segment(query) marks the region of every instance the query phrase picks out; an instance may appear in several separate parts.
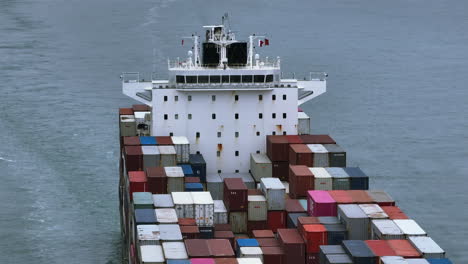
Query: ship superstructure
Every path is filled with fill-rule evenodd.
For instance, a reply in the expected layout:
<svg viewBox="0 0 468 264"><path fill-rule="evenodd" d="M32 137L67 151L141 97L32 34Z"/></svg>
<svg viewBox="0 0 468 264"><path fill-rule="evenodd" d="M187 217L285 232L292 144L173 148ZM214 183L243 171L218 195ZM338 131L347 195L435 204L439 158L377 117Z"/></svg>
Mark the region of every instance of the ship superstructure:
<svg viewBox="0 0 468 264"><path fill-rule="evenodd" d="M235 34L224 24L204 26L205 32L202 42L197 34L192 36L193 48L189 51L185 60L168 61L168 80L141 81L137 73L124 73L122 77L124 94L153 108L151 117L146 117L147 126L143 125L142 134L149 134L153 136L186 136L191 144L191 152L204 153L208 173L245 173L249 171L250 154L265 150L264 136L269 135L279 135L298 134L297 108L301 105L326 91L326 73L312 73L303 80L282 78L280 58L270 59L266 57L262 59L259 54L254 54L254 46L263 36L251 35L248 42L238 41Z"/></svg>

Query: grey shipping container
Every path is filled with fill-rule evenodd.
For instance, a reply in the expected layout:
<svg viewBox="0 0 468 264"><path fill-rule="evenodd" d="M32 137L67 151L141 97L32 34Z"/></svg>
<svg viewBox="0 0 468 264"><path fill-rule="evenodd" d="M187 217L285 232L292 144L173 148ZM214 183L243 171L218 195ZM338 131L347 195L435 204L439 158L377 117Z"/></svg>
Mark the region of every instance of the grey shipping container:
<svg viewBox="0 0 468 264"><path fill-rule="evenodd" d="M206 185L207 189L211 194L213 199L216 200L222 200L223 198L223 192L224 188L223 181L217 172L214 174L210 174L206 175Z"/></svg>
<svg viewBox="0 0 468 264"><path fill-rule="evenodd" d="M267 201L268 210L285 210L285 197L286 189L281 181L277 178L261 178L261 188L264 194Z"/></svg>
<svg viewBox="0 0 468 264"><path fill-rule="evenodd" d="M164 242L162 244L164 255L167 261L168 260L176 260L187 259L188 257L185 246L184 242Z"/></svg>
<svg viewBox="0 0 468 264"><path fill-rule="evenodd" d="M167 175L167 191L168 193L175 192L183 192L185 189L184 178L184 174L182 169L183 168L174 166L175 167L164 167L166 175Z"/></svg>
<svg viewBox="0 0 468 264"><path fill-rule="evenodd" d="M340 219L338 217L330 216L320 216L322 217L317 217L320 223L320 224L327 225L340 225L341 223Z"/></svg>
<svg viewBox="0 0 468 264"><path fill-rule="evenodd" d="M358 167L346 167L348 168L344 168L345 172L350 176L350 190L368 190L369 188L369 177Z"/></svg>
<svg viewBox="0 0 468 264"><path fill-rule="evenodd" d="M301 217L306 217L309 215L306 213L289 213L287 216L287 228L297 228L298 218Z"/></svg>
<svg viewBox="0 0 468 264"><path fill-rule="evenodd" d="M145 168L154 167L159 167L160 165L160 154L159 150L157 146L142 146L143 160L143 167L145 171L147 169Z"/></svg>
<svg viewBox="0 0 468 264"><path fill-rule="evenodd" d="M298 123L297 130L298 135L306 135L310 134L310 129L311 125L310 118L308 115L303 112L298 112Z"/></svg>
<svg viewBox="0 0 468 264"><path fill-rule="evenodd" d="M371 250L364 241L360 240L347 240L343 241L343 247L347 253L351 258L354 264L375 264L377 259L377 258Z"/></svg>
<svg viewBox="0 0 468 264"><path fill-rule="evenodd" d="M322 245L320 246L319 247L319 263L321 264L326 263L326 255L333 254L335 255L340 254L346 254L345 250L344 249L341 245Z"/></svg>
<svg viewBox="0 0 468 264"><path fill-rule="evenodd" d="M172 195L170 194L154 194L153 197L153 204L155 208L174 208L174 204L172 199Z"/></svg>
<svg viewBox="0 0 468 264"><path fill-rule="evenodd" d="M333 190L349 190L350 188L350 178L343 168L333 167L329 167L331 168L326 168L326 169L330 175L332 175L333 186Z"/></svg>
<svg viewBox="0 0 468 264"><path fill-rule="evenodd" d="M176 210L172 208L158 208L160 209L155 209L156 219L158 224L176 224L178 221Z"/></svg>
<svg viewBox="0 0 468 264"><path fill-rule="evenodd" d="M329 166L332 167L346 167L346 152L339 145L335 144L324 144L323 146L326 148L329 154Z"/></svg>
<svg viewBox="0 0 468 264"><path fill-rule="evenodd" d="M313 167L330 167L329 164L328 150L321 144L307 144L307 145L312 152L313 154Z"/></svg>
<svg viewBox="0 0 468 264"><path fill-rule="evenodd" d="M267 219L267 205L266 198L262 195L248 195L248 221L266 221Z"/></svg>
<svg viewBox="0 0 468 264"><path fill-rule="evenodd" d="M165 262L164 254L163 253L162 246L158 245L142 245L144 246L140 246L140 263L145 264L164 264Z"/></svg>
<svg viewBox="0 0 468 264"><path fill-rule="evenodd" d="M176 155L177 163L185 163L189 162L190 148L190 143L188 139L184 136L173 136L171 138L174 145L174 147L176 151Z"/></svg>
<svg viewBox="0 0 468 264"><path fill-rule="evenodd" d="M337 225L335 224L326 224L324 225L327 231L328 244L331 245L341 245L343 240L347 240L348 238L346 227L342 224Z"/></svg>
<svg viewBox="0 0 468 264"><path fill-rule="evenodd" d="M192 197L194 202L194 209L196 222L198 226L206 226L210 227L214 225L214 202L211 196L210 192L191 192Z"/></svg>
<svg viewBox="0 0 468 264"><path fill-rule="evenodd" d="M348 238L352 240L365 240L369 239L369 219L367 216L357 204L339 204L338 207L338 216L340 220L345 226L348 231Z"/></svg>
<svg viewBox="0 0 468 264"><path fill-rule="evenodd" d="M163 145L162 146L158 146L158 149L160 153L160 165L164 167L169 166L176 166L176 151L174 147L175 146L171 146Z"/></svg>
<svg viewBox="0 0 468 264"><path fill-rule="evenodd" d="M134 115L121 115L120 118L120 136L136 136L136 126L135 119Z"/></svg>
<svg viewBox="0 0 468 264"><path fill-rule="evenodd" d="M250 163L250 171L255 181L260 182L260 178L265 178L272 177L272 163L266 154L253 153L251 154Z"/></svg>
<svg viewBox="0 0 468 264"><path fill-rule="evenodd" d="M445 256L445 251L430 237L420 236L416 236L412 237L412 236L408 238L409 241L423 257L427 259L434 258L444 258Z"/></svg>
<svg viewBox="0 0 468 264"><path fill-rule="evenodd" d="M214 224L228 224L228 213L223 201L224 200L214 200Z"/></svg>
<svg viewBox="0 0 468 264"><path fill-rule="evenodd" d="M383 219L376 219L371 221L371 238L374 239L380 240L401 239L405 239L405 235L404 234L400 229L394 222L393 220Z"/></svg>
<svg viewBox="0 0 468 264"><path fill-rule="evenodd" d="M165 224L163 225L159 225L160 233L160 239L162 242L171 241L182 241L182 236L180 228L181 227L177 224Z"/></svg>
<svg viewBox="0 0 468 264"><path fill-rule="evenodd" d="M326 255L326 264L354 264L350 257L346 254L329 254L331 255Z"/></svg>
<svg viewBox="0 0 468 264"><path fill-rule="evenodd" d="M243 211L245 212L230 212L229 215L229 223L231 224L232 230L235 233L247 233L247 212Z"/></svg>
<svg viewBox="0 0 468 264"><path fill-rule="evenodd" d="M160 233L159 226L157 225L137 225L137 230L138 244L141 245L159 245L160 243Z"/></svg>

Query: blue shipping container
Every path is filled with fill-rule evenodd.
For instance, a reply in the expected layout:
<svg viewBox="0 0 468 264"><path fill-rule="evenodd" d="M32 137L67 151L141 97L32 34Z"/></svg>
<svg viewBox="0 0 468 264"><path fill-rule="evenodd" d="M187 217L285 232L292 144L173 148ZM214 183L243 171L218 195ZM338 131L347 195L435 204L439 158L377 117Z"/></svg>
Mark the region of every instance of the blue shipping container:
<svg viewBox="0 0 468 264"><path fill-rule="evenodd" d="M369 177L358 167L347 167L349 168L344 168L345 172L350 176L350 190L368 190L369 188Z"/></svg>
<svg viewBox="0 0 468 264"><path fill-rule="evenodd" d="M192 168L190 164L181 164L178 166L182 167L184 174L185 177L194 177Z"/></svg>
<svg viewBox="0 0 468 264"><path fill-rule="evenodd" d="M156 224L156 219L155 210L153 209L135 209L135 221L137 225L140 224Z"/></svg>
<svg viewBox="0 0 468 264"><path fill-rule="evenodd" d="M204 191L203 186L201 183L185 183L185 191L190 192L202 192Z"/></svg>
<svg viewBox="0 0 468 264"><path fill-rule="evenodd" d="M306 213L289 213L287 217L287 228L297 228L297 225L298 217L302 217L303 216L307 217L309 215Z"/></svg>
<svg viewBox="0 0 468 264"><path fill-rule="evenodd" d="M143 145L157 145L157 142L155 137L149 136L140 136L140 144Z"/></svg>
<svg viewBox="0 0 468 264"><path fill-rule="evenodd" d="M452 263L449 259L445 258L441 259L427 259L428 262L432 264L452 264Z"/></svg>
<svg viewBox="0 0 468 264"><path fill-rule="evenodd" d="M207 182L206 181L206 163L202 155L200 154L190 154L189 159L189 163L191 164L194 176L200 177L200 181L203 183Z"/></svg>
<svg viewBox="0 0 468 264"><path fill-rule="evenodd" d="M186 259L182 259L178 260L167 260L166 263L169 264L189 264L191 263L190 260Z"/></svg>

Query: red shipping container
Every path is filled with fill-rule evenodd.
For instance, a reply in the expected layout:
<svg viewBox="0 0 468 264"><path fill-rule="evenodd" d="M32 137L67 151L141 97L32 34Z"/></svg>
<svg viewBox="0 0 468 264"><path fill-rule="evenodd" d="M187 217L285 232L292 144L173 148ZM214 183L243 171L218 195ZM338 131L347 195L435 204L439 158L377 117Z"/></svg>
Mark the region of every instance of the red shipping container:
<svg viewBox="0 0 468 264"><path fill-rule="evenodd" d="M332 198L336 201L337 204L352 204L353 202L353 198L349 195L348 191L344 190L334 190L332 191L328 191L328 192Z"/></svg>
<svg viewBox="0 0 468 264"><path fill-rule="evenodd" d="M395 206L395 201L389 194L382 190L366 190L367 194L370 196L374 203L378 204L380 206Z"/></svg>
<svg viewBox="0 0 468 264"><path fill-rule="evenodd" d="M286 264L286 262L284 262L284 250L280 247L261 247L261 248L263 255L263 264Z"/></svg>
<svg viewBox="0 0 468 264"><path fill-rule="evenodd" d="M255 195L264 195L262 191L259 189L248 189L248 196Z"/></svg>
<svg viewBox="0 0 468 264"><path fill-rule="evenodd" d="M178 220L178 224L181 226L195 226L196 224L196 220L193 218L179 218Z"/></svg>
<svg viewBox="0 0 468 264"><path fill-rule="evenodd" d="M234 257L235 255L230 242L226 239L208 239L207 241L208 247L210 251L212 257L217 258L219 258Z"/></svg>
<svg viewBox="0 0 468 264"><path fill-rule="evenodd" d="M216 258L214 259L216 264L238 264L238 263L237 259L233 257L234 258Z"/></svg>
<svg viewBox="0 0 468 264"><path fill-rule="evenodd" d="M267 147L267 154L271 161L288 161L289 157L289 142L287 137L285 136L280 136L282 135L274 136L270 135L266 137L267 143L266 142Z"/></svg>
<svg viewBox="0 0 468 264"><path fill-rule="evenodd" d="M279 241L283 248L285 255L285 263L305 264L306 254L305 245L304 241L302 237L296 229L278 229L278 237Z"/></svg>
<svg viewBox="0 0 468 264"><path fill-rule="evenodd" d="M409 219L409 218L399 207L395 206L380 206L389 217L389 219L393 220L398 219Z"/></svg>
<svg viewBox="0 0 468 264"><path fill-rule="evenodd" d="M234 248L235 242L235 236L233 232L231 231L215 231L214 234L214 238L219 239L227 239L230 243L232 248Z"/></svg>
<svg viewBox="0 0 468 264"><path fill-rule="evenodd" d="M314 190L314 176L307 166L301 165L289 165L289 196L294 199L303 198L307 197L307 190Z"/></svg>
<svg viewBox="0 0 468 264"><path fill-rule="evenodd" d="M225 178L224 181L224 198L223 200L227 210L230 211L246 211L248 207L248 198L247 191L248 189L241 178Z"/></svg>
<svg viewBox="0 0 468 264"><path fill-rule="evenodd" d="M185 226L180 226L180 228L182 235L183 239L198 239L200 236L200 232L198 226L188 225L183 225Z"/></svg>
<svg viewBox="0 0 468 264"><path fill-rule="evenodd" d="M286 137L288 141L289 144L303 144L303 142L299 135L286 135Z"/></svg>
<svg viewBox="0 0 468 264"><path fill-rule="evenodd" d="M143 155L141 146L125 146L124 149L126 170L129 171L137 171L142 170L143 166Z"/></svg>
<svg viewBox="0 0 468 264"><path fill-rule="evenodd" d="M211 255L206 239L187 239L185 240L184 241L185 245L189 258L207 258Z"/></svg>
<svg viewBox="0 0 468 264"><path fill-rule="evenodd" d="M362 190L347 190L348 194L350 195L353 200L353 203L360 204L373 204L374 202L372 198L368 195L366 191Z"/></svg>
<svg viewBox="0 0 468 264"><path fill-rule="evenodd" d="M142 112L151 111L151 107L143 104L134 104L133 106L132 104L133 111L136 112Z"/></svg>
<svg viewBox="0 0 468 264"><path fill-rule="evenodd" d="M273 238L275 237L273 232L271 231L273 230L253 230L252 233L253 238Z"/></svg>
<svg viewBox="0 0 468 264"><path fill-rule="evenodd" d="M302 206L299 201L300 200L294 199L286 199L285 202L285 209L288 214L291 213L305 213L306 211Z"/></svg>
<svg viewBox="0 0 468 264"><path fill-rule="evenodd" d="M303 142L303 144L336 144L336 142L328 135L301 135L299 136Z"/></svg>
<svg viewBox="0 0 468 264"><path fill-rule="evenodd" d="M320 224L320 219L319 221L318 217L308 216L310 217L300 216L302 217L298 217L297 228L300 233L303 232L303 226L305 225L316 224Z"/></svg>
<svg viewBox="0 0 468 264"><path fill-rule="evenodd" d="M140 146L140 141L139 137L135 136L125 136L127 137L123 137L123 142L124 146Z"/></svg>
<svg viewBox="0 0 468 264"><path fill-rule="evenodd" d="M311 225L304 225L301 234L306 243L306 247L307 253L319 253L319 246L328 244L327 233L325 226L320 224L315 224Z"/></svg>
<svg viewBox="0 0 468 264"><path fill-rule="evenodd" d="M185 183L200 183L200 178L198 177L185 177Z"/></svg>
<svg viewBox="0 0 468 264"><path fill-rule="evenodd" d="M320 263L319 254L320 253L307 253L306 256L306 264L318 264Z"/></svg>
<svg viewBox="0 0 468 264"><path fill-rule="evenodd" d="M285 228L286 226L286 211L268 211L267 219L268 229L270 229L274 232L276 232L278 228Z"/></svg>
<svg viewBox="0 0 468 264"><path fill-rule="evenodd" d="M273 161L272 164L272 177L277 178L278 178L283 181L289 181L289 162L285 161Z"/></svg>
<svg viewBox="0 0 468 264"><path fill-rule="evenodd" d="M248 221L247 224L247 229L248 233L252 235L252 231L257 230L267 229L268 227L267 221L266 220L264 221Z"/></svg>
<svg viewBox="0 0 468 264"><path fill-rule="evenodd" d="M281 246L277 238L256 238L258 243L260 247L279 247Z"/></svg>
<svg viewBox="0 0 468 264"><path fill-rule="evenodd" d="M132 108L119 108L119 115L134 115L134 112Z"/></svg>
<svg viewBox="0 0 468 264"><path fill-rule="evenodd" d="M156 139L157 145L174 145L172 141L172 138L169 136L157 136L155 137Z"/></svg>
<svg viewBox="0 0 468 264"><path fill-rule="evenodd" d="M289 163L292 165L304 165L309 167L313 167L313 154L311 150L304 144L291 144L289 147Z"/></svg>
<svg viewBox="0 0 468 264"><path fill-rule="evenodd" d="M405 258L417 258L421 257L421 254L412 246L408 240L387 240L387 241L389 245L395 252L397 256L401 256Z"/></svg>
<svg viewBox="0 0 468 264"><path fill-rule="evenodd" d="M133 197L133 192L146 192L147 190L147 186L146 188L147 182L147 178L145 172L141 171L129 171L128 174L129 178L130 190L130 198L132 201Z"/></svg>
<svg viewBox="0 0 468 264"><path fill-rule="evenodd" d="M146 169L146 174L148 182L147 187L147 191L148 191L154 194L166 194L167 192L167 176L163 167L151 167Z"/></svg>
<svg viewBox="0 0 468 264"><path fill-rule="evenodd" d="M365 242L370 249L374 254L375 255L379 257L386 256L396 256L397 254L389 245L387 240L366 240ZM377 264L379 264L379 259L377 259Z"/></svg>
<svg viewBox="0 0 468 264"><path fill-rule="evenodd" d="M337 203L330 195L327 191L319 190L315 190L313 191L308 191L307 201L308 211L309 216L337 216Z"/></svg>
<svg viewBox="0 0 468 264"><path fill-rule="evenodd" d="M215 224L214 227L215 231L232 231L232 227L231 224Z"/></svg>

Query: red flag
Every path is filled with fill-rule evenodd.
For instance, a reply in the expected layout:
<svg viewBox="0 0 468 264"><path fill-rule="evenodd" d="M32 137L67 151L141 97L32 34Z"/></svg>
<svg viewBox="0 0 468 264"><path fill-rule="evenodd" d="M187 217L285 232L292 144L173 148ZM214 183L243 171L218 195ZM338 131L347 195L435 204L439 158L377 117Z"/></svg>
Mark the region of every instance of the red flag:
<svg viewBox="0 0 468 264"><path fill-rule="evenodd" d="M265 39L264 42L265 46L268 46L269 44L269 39Z"/></svg>
<svg viewBox="0 0 468 264"><path fill-rule="evenodd" d="M182 39L181 42L182 45L184 45L184 39Z"/></svg>
<svg viewBox="0 0 468 264"><path fill-rule="evenodd" d="M262 47L264 43L262 40L259 40L259 46Z"/></svg>

